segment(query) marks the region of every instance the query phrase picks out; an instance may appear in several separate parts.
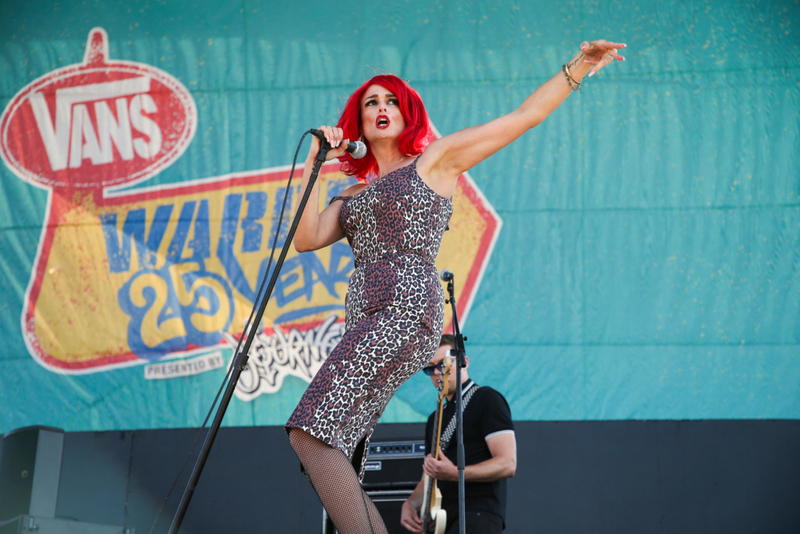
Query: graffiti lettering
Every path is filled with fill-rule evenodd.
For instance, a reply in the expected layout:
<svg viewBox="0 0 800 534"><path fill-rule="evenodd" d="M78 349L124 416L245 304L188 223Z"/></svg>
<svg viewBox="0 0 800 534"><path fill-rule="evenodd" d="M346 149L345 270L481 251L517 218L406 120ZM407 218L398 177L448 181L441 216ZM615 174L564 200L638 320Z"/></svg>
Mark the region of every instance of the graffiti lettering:
<svg viewBox="0 0 800 534"><path fill-rule="evenodd" d="M122 228L118 228L118 214L114 212L100 215L110 274L131 272L133 248L136 252L138 268L118 291L118 301L122 311L130 317L127 332L129 346L136 355L151 360L190 346L206 346L220 341L219 331L229 328L234 312L233 292L237 291L254 304L259 283L265 278L269 258L262 258L258 277L251 285L240 263L241 253L261 251L267 210L267 193L251 192L245 194L229 194L225 199L216 255L225 274L220 274L207 270L206 261L212 256L208 199L190 200L178 205L164 204L156 206L149 217L145 208L132 209L126 213ZM282 323L332 311L343 309L341 290L346 287L354 263L350 247L343 243L334 243L326 266L315 253L300 254L286 260L271 297L282 312L272 319L276 323ZM336 303L297 307L296 302L311 303L318 283ZM242 232L241 251L237 254L234 249L240 227ZM165 237L172 234L164 255L158 255ZM246 214L239 224L241 211Z"/></svg>
<svg viewBox="0 0 800 534"><path fill-rule="evenodd" d="M315 253L304 253L286 260L275 286L274 297L279 307L286 307L296 300L304 297L307 302L311 302L314 288L317 283L321 283L330 295L341 298L336 289L336 283L348 283L350 274L354 266L354 261L350 247L342 243L334 243L331 247L330 259L327 270ZM336 309L344 309L341 304L333 305L308 307L283 313L274 320L277 322L285 322L304 316ZM292 289L301 279L302 285Z"/></svg>
<svg viewBox="0 0 800 534"><path fill-rule="evenodd" d="M270 336L262 331L256 335L250 350L250 360L241 375L235 391L236 396L244 401L252 400L262 393L276 393L281 387L285 376L293 375L309 383L313 377L338 343L344 333L344 323L336 323L337 315L330 315L318 326L303 332L293 329L284 334L279 327L275 327L275 334ZM239 341L229 334L223 333L224 338L235 349Z"/></svg>
<svg viewBox="0 0 800 534"><path fill-rule="evenodd" d="M219 275L206 271L203 263L186 262L168 265L156 270L143 270L136 273L118 292L119 307L131 318L128 327L128 343L134 353L144 359L155 360L171 352L186 350L190 345L203 346L213 345L221 340L219 331L229 328L233 315L233 297L229 285Z"/></svg>
<svg viewBox="0 0 800 534"><path fill-rule="evenodd" d="M128 272L130 268L131 242L132 238L136 244L139 269L156 267L156 253L160 245L168 225L173 206L172 204L157 206L149 232L145 229L146 209L137 209L129 211L124 223L121 238L117 230L117 213L102 214L99 218L101 223L109 261L109 269L111 273ZM148 235L145 241L145 233Z"/></svg>

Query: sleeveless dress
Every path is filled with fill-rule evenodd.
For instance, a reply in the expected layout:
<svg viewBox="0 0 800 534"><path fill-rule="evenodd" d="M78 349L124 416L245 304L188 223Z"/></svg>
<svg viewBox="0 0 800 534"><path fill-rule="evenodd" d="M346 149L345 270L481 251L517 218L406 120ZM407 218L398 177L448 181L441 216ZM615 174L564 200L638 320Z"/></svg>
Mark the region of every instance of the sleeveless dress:
<svg viewBox="0 0 800 534"><path fill-rule="evenodd" d="M355 269L351 276L346 298L346 333L315 376L286 425L286 429L299 428L344 453L352 462L362 481L370 437L387 404L398 388L409 378L428 364L438 347L443 325L444 309L444 294L435 265L440 244L452 213L452 201L434 192L416 173L416 160L409 165L383 176L352 197L335 197L332 201L343 201L339 221L355 256Z"/></svg>

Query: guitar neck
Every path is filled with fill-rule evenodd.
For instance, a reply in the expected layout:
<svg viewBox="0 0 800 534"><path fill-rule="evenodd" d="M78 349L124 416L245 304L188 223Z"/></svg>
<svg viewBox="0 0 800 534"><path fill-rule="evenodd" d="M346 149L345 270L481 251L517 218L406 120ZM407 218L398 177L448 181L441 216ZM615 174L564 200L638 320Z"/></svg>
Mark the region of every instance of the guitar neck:
<svg viewBox="0 0 800 534"><path fill-rule="evenodd" d="M437 480L424 473L423 495L422 514L423 522L426 527L431 519L431 509L433 501L433 494L437 492L436 481ZM434 416L434 433L431 452L437 460L440 457L439 452L442 424L442 417L445 395L443 390L439 392L437 409Z"/></svg>
<svg viewBox="0 0 800 534"><path fill-rule="evenodd" d="M444 394L440 393L438 401L437 411L435 417L435 430L436 428L434 443L433 454L438 461L439 457L439 449L441 441L442 422L442 418L444 403Z"/></svg>

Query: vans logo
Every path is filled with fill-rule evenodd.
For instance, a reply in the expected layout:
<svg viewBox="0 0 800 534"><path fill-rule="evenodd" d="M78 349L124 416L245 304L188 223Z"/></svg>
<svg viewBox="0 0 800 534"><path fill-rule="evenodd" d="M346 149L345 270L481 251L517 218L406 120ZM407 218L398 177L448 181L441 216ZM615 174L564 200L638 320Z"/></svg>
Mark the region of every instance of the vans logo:
<svg viewBox="0 0 800 534"><path fill-rule="evenodd" d="M194 101L187 89L173 76L152 66L134 62L109 60L108 37L102 27L90 30L83 63L55 70L29 84L15 96L0 118L0 154L9 168L25 181L43 187L58 189L97 189L134 183L149 178L175 161L187 148L196 130L197 114Z"/></svg>

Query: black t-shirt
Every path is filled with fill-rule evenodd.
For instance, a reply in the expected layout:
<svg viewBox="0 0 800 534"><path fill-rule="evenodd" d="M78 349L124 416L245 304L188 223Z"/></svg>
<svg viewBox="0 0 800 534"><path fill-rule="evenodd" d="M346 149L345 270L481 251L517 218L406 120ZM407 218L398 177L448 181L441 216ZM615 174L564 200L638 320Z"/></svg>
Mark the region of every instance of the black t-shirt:
<svg viewBox="0 0 800 534"><path fill-rule="evenodd" d="M474 393L463 413L465 465L473 465L492 458L485 438L495 433L514 430L510 409L504 397L494 389L483 386ZM465 511L484 511L496 514L504 519L506 510L506 478L492 482L473 482L465 481ZM437 485L442 492L442 507L446 510L448 518L456 518L458 511L458 481L438 481ZM455 397L444 406L442 421L442 433L455 413ZM454 432L448 446L442 451L457 466L457 436ZM435 413L429 417L426 428L426 455L431 451ZM472 381L463 384L463 393L465 396Z"/></svg>

